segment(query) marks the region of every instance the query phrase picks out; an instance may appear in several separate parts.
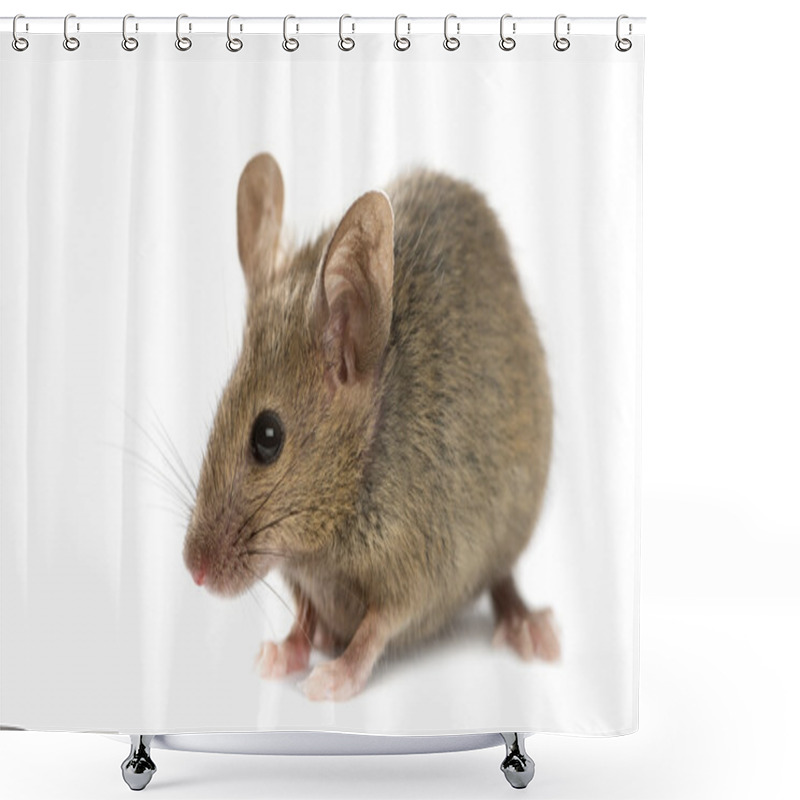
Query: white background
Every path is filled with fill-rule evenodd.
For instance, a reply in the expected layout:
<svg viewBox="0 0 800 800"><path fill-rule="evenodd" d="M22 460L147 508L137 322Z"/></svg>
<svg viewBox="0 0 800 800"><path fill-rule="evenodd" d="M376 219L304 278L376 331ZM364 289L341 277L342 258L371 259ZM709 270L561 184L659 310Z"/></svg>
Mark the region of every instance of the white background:
<svg viewBox="0 0 800 800"><path fill-rule="evenodd" d="M537 736L528 743L539 768L530 792L541 798L591 798L795 797L798 783L793 764L798 747L800 594L795 579L800 551L800 516L795 501L800 481L800 376L800 323L795 311L800 293L800 260L794 232L799 218L795 63L792 42L800 13L789 4L708 4L642 2L626 8L574 0L567 9L544 4L522 8L463 0L457 7L438 1L380 8L380 13L490 15L503 13L611 16L624 12L648 17L645 80L645 202L641 730L634 736L608 740ZM148 790L164 797L474 797L507 796L510 790L497 769L502 752L494 750L443 756L291 759L212 756L156 752L159 773ZM127 792L117 770L126 748L97 736L2 732L0 744L5 797L108 797ZM350 1L346 9L309 1L274 11L241 1L235 9L196 0L191 8L144 2L134 8L85 0L79 9L45 1L19 11L32 15L113 15L227 14L376 14L376 3Z"/></svg>

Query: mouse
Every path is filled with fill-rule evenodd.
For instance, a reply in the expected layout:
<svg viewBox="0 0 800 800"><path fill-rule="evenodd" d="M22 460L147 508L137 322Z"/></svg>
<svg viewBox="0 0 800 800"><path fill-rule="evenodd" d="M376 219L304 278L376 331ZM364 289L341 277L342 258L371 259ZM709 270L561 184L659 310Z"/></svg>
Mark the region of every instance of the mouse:
<svg viewBox="0 0 800 800"><path fill-rule="evenodd" d="M238 254L247 291L244 333L239 356L220 398L209 433L183 547L184 562L195 583L222 597L237 596L277 569L295 600L296 617L284 641L263 643L256 660L263 679L278 679L308 670L313 647L328 655L298 685L310 701L346 701L362 692L380 658L436 635L466 606L488 591L495 619L493 644L509 648L524 660L556 661L560 655L559 633L550 608L530 609L513 578L514 565L531 540L545 497L552 452L553 404L545 351L513 261L507 237L483 194L469 182L422 166L406 171L383 190L369 191L354 200L339 221L312 240L289 249L282 240L284 181L275 157L260 152L244 166L236 198Z"/></svg>

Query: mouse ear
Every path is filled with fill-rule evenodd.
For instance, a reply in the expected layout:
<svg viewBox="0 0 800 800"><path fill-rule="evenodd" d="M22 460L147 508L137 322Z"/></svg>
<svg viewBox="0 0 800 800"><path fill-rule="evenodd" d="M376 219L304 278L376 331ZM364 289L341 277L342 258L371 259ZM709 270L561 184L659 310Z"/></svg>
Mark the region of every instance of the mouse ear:
<svg viewBox="0 0 800 800"><path fill-rule="evenodd" d="M252 292L261 275L268 273L275 265L282 220L284 193L283 179L278 164L270 154L264 153L252 158L245 167L239 181L237 201L238 251L249 292Z"/></svg>
<svg viewBox="0 0 800 800"><path fill-rule="evenodd" d="M378 364L388 343L392 311L392 290L394 266L393 213L389 198L382 192L372 190L355 201L342 219L324 254L314 289L317 320L321 328L321 338L328 378L333 380L335 386L351 384L372 371Z"/></svg>

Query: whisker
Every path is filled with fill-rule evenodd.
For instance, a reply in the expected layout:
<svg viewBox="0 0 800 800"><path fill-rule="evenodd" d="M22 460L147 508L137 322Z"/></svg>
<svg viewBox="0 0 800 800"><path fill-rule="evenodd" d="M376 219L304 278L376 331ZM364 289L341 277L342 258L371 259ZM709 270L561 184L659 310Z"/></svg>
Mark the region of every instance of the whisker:
<svg viewBox="0 0 800 800"><path fill-rule="evenodd" d="M189 515L186 510L159 504L147 504L147 507L161 511L169 514L180 519L183 524L187 525L189 521Z"/></svg>
<svg viewBox="0 0 800 800"><path fill-rule="evenodd" d="M252 550L248 549L243 551L245 555L266 555L278 558L285 559L288 557L279 551L269 550Z"/></svg>
<svg viewBox="0 0 800 800"><path fill-rule="evenodd" d="M276 632L274 626L270 617L257 594L252 585L247 587L247 591L250 596L255 602L259 612L259 618L265 618L269 626L273 639L276 638Z"/></svg>
<svg viewBox="0 0 800 800"><path fill-rule="evenodd" d="M175 466L152 435L126 410L124 410L126 417L136 426L152 445L161 457L174 476L187 492L188 496L194 500L197 492L193 492L192 488L181 473Z"/></svg>
<svg viewBox="0 0 800 800"><path fill-rule="evenodd" d="M188 516L191 514L191 507L185 499L177 493L176 489L160 475L151 471L146 465L140 464L136 464L143 472L145 476L152 484L163 492L165 496L177 503L177 507Z"/></svg>
<svg viewBox="0 0 800 800"><path fill-rule="evenodd" d="M152 483L160 488L170 497L177 502L189 512L190 506L184 497L180 494L178 489L164 476L146 464L136 462L135 466L142 470L146 477L150 479Z"/></svg>
<svg viewBox="0 0 800 800"><path fill-rule="evenodd" d="M318 510L317 508L306 508L288 512L282 516L270 521L270 522L250 533L246 541L249 542L257 535L275 526L289 518L306 513L311 513Z"/></svg>
<svg viewBox="0 0 800 800"><path fill-rule="evenodd" d="M240 460L237 464L233 478L230 482L227 501L229 510L233 508L233 499L235 487L237 486L243 462Z"/></svg>
<svg viewBox="0 0 800 800"><path fill-rule="evenodd" d="M178 500L188 508L191 508L191 504L184 494L182 488L174 483L167 474L163 472L155 465L143 458L139 457L134 453L127 453L135 460L135 466L140 468L151 477L157 479L162 487L169 490L174 498Z"/></svg>
<svg viewBox="0 0 800 800"><path fill-rule="evenodd" d="M114 443L107 442L104 444L119 450L126 456L134 460L134 464L141 469L161 488L167 491L173 498L177 500L185 507L187 511L191 511L192 503L184 496L182 487L174 483L170 476L165 473L155 464L141 454L127 447Z"/></svg>
<svg viewBox="0 0 800 800"><path fill-rule="evenodd" d="M164 423L151 404L150 408L158 426L162 437L176 461L193 492L195 498L197 494L197 486L190 473L174 442L170 436Z"/></svg>
<svg viewBox="0 0 800 800"><path fill-rule="evenodd" d="M253 569L246 565L245 566L258 581L268 588L289 612L294 623L296 623L299 628L310 645L313 647L313 643L307 632L300 622L296 612L292 609L275 588L268 583L265 578L260 576L254 571Z"/></svg>
<svg viewBox="0 0 800 800"><path fill-rule="evenodd" d="M262 509L267 502L289 473L289 468L286 468L277 482L255 509L246 519L245 521L241 523L237 532L238 537L246 527L252 520Z"/></svg>

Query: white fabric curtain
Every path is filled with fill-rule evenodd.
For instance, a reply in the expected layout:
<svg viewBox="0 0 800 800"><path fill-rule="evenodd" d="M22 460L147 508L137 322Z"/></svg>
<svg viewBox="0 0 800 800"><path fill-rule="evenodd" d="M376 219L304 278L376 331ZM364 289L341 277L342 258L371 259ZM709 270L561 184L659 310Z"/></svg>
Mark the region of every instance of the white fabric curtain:
<svg viewBox="0 0 800 800"><path fill-rule="evenodd" d="M2 565L0 711L3 725L42 729L154 732L296 729L411 734L513 730L605 735L629 732L637 727L639 326L643 38L635 35L630 52L616 50L613 27L604 35L573 36L569 51L556 52L551 35L520 36L513 51L502 52L496 35L464 36L457 52L445 52L440 36L418 36L406 53L395 50L391 34L361 34L352 52L341 52L335 35L303 37L297 52L284 52L277 36L250 36L240 53L226 51L224 34L197 37L189 51L178 52L173 34L148 34L134 53L122 50L119 34L86 34L76 52L66 52L60 35L33 36L26 52L1 47L1 173L0 526ZM294 601L277 571L237 599L218 598L195 585L182 559L187 514L171 485L187 496L198 475L215 409L242 342L247 293L237 255L236 184L250 157L271 152L284 174L284 247L301 244L337 222L355 199L413 166L429 167L470 183L483 192L505 232L546 352L555 408L553 454L544 507L533 538L514 568L519 590L531 607L552 607L561 637L561 660L522 662L511 650L492 647L493 621L487 595L464 608L439 636L383 661L362 692L347 702L311 702L297 686L308 671L280 680L263 680L253 662L262 640L282 640L294 622ZM314 651L311 666L328 658Z"/></svg>

